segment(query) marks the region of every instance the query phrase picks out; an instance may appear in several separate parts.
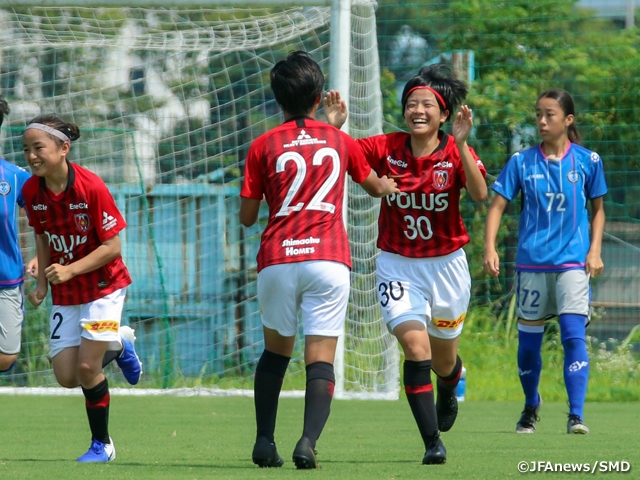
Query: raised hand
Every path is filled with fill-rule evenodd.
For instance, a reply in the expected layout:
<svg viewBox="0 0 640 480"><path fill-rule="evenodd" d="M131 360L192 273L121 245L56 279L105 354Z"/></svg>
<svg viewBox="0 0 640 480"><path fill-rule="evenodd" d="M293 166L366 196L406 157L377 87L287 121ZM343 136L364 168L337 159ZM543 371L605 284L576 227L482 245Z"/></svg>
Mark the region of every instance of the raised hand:
<svg viewBox="0 0 640 480"><path fill-rule="evenodd" d="M348 110L345 101L341 99L340 92L331 89L326 95L324 99L324 109L325 115L329 124L337 128L341 128L344 123L345 123L348 116Z"/></svg>
<svg viewBox="0 0 640 480"><path fill-rule="evenodd" d="M457 144L465 143L470 133L473 126L472 110L466 105L462 105L459 112L457 114L452 129L452 134Z"/></svg>

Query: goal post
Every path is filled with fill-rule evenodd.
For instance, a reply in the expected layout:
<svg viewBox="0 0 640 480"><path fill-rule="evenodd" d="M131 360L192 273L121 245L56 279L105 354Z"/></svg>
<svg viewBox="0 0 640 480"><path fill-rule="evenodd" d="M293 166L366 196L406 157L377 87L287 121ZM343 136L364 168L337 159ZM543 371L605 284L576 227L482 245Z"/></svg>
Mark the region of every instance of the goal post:
<svg viewBox="0 0 640 480"><path fill-rule="evenodd" d="M251 141L283 120L269 87L269 70L291 50L307 50L326 73L328 87L340 91L349 104L350 116L346 130L356 138L383 132L374 0L171 0L103 0L95 7L85 0L0 0L0 91L12 109L1 130L2 156L24 167L21 136L27 121L39 114L54 112L80 126L82 136L73 146L70 159L96 172L107 182L129 225L123 233L123 255L134 281L128 292L123 321L136 328L138 352L146 368L140 388L176 390L184 388L199 392L250 392L255 364L264 347L256 291L255 257L262 227L243 228L237 219L243 162ZM352 288L345 331L336 360L337 398L398 398L398 346L381 321L375 288L376 220L379 203L349 181L345 212L353 259ZM1 377L7 386L56 387L48 357L48 309L28 309L22 352L13 373ZM288 393L304 389L304 366L301 345L298 341L284 387ZM23 221L22 236L25 258L33 253L32 236ZM113 385L126 385L116 372Z"/></svg>

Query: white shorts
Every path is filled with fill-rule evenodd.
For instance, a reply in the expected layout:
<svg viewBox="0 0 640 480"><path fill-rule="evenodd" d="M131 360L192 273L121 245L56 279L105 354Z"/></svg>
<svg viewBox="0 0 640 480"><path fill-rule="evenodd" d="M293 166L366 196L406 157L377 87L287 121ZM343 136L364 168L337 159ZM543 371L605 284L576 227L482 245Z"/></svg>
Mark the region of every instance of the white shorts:
<svg viewBox="0 0 640 480"><path fill-rule="evenodd" d="M119 351L122 347L119 330L126 293L126 288L123 288L94 301L80 305L69 305L65 306L55 305L52 308L50 322L50 354L52 358L66 348L79 346L82 338L109 343L107 350Z"/></svg>
<svg viewBox="0 0 640 480"><path fill-rule="evenodd" d="M515 284L517 299L517 312L518 318L531 321L535 321L562 314L573 314L589 316L590 310L590 295L589 278L584 269L570 270L563 272L516 272Z"/></svg>
<svg viewBox="0 0 640 480"><path fill-rule="evenodd" d="M350 270L345 264L331 261L305 261L296 263L272 265L260 271L257 281L258 297L262 315L262 322L265 327L278 331L280 335L288 337L295 336L298 330L298 314L301 313L304 335L314 335L336 337L343 333L350 288Z"/></svg>
<svg viewBox="0 0 640 480"><path fill-rule="evenodd" d="M22 286L12 288L0 289L0 353L8 355L16 354L20 352L22 327L24 316L24 301L23 299Z"/></svg>
<svg viewBox="0 0 640 480"><path fill-rule="evenodd" d="M471 280L465 252L460 249L448 255L430 258L411 258L383 251L377 259L377 289L383 317L391 333L400 324L407 321L421 321L426 325L429 335L443 339L454 339L461 334L470 298Z"/></svg>

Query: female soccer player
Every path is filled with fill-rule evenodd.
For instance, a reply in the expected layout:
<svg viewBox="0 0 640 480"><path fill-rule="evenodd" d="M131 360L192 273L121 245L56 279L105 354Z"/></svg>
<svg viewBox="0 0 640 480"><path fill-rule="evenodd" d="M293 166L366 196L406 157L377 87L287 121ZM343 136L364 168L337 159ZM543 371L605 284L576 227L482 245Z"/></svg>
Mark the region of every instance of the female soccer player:
<svg viewBox="0 0 640 480"><path fill-rule="evenodd" d="M97 175L67 160L72 141L80 137L79 127L52 114L35 117L27 126L23 135L25 158L34 175L24 185L23 192L30 224L36 231L36 245L39 267L36 287L27 297L36 308L43 302L51 283L53 306L51 313L50 355L57 380L63 387L74 388L81 384L86 401L86 409L92 436L91 447L77 460L81 462L106 462L115 459L116 452L108 431L108 422L110 398L107 379L102 372L103 360L111 351L118 352L117 362L130 383L138 383L142 368L133 346L133 330L129 329L125 339L125 327L119 327L127 287L132 281L122 260L119 232L125 228L126 224L105 184Z"/></svg>
<svg viewBox="0 0 640 480"><path fill-rule="evenodd" d="M496 195L487 214L484 265L486 272L493 276L499 275L499 257L494 244L501 219L508 202L522 192L522 207L516 263L516 289L519 338L518 357L519 374L525 397L525 407L516 426L516 433L534 433L542 400L537 390L542 367L541 350L545 318L558 315L564 352L564 376L570 407L567 432L571 434L585 434L590 431L583 422L583 410L588 382L589 364L586 345L586 328L589 312L589 277L597 277L602 272L601 243L605 220L603 197L607 191L601 158L598 154L580 146L580 137L574 123L575 109L573 99L567 91L555 89L540 94L536 106L536 124L543 143L512 156L493 185ZM589 238L588 199L592 205L591 242Z"/></svg>
<svg viewBox="0 0 640 480"><path fill-rule="evenodd" d="M271 89L284 114L284 123L259 137L252 143L247 157L239 220L248 227L257 221L260 202L264 197L269 207L269 215L258 253L258 295L264 329L265 349L257 365L255 377L255 400L257 436L252 456L253 462L262 467L281 467L283 462L276 449L274 434L280 388L294 347L299 313L302 317L305 339L306 389L303 433L293 452L293 460L298 469L318 468L315 446L328 418L335 382L333 365L338 336L343 332L350 287L350 252L342 214L346 172L371 195L378 197L398 191L394 180L377 176L368 165L355 141L335 128L314 119L321 97L325 78L320 68L305 52L291 52L286 59L276 63L271 72Z"/></svg>
<svg viewBox="0 0 640 480"><path fill-rule="evenodd" d="M0 337L0 372L5 372L11 369L16 362L21 345L21 334L24 315L22 286L24 279L24 266L19 243L17 225L19 207L24 207L24 200L21 192L23 187L30 175L27 171L0 158L0 228L3 232L0 236L0 329L3 333ZM5 99L0 96L0 127L5 117L9 112L9 107ZM29 265L28 270L36 269L33 260Z"/></svg>
<svg viewBox="0 0 640 480"><path fill-rule="evenodd" d="M451 136L440 129L469 92L464 82L452 78L447 66L433 65L424 68L406 84L402 96L402 110L409 133L401 132L375 136L358 140L369 163L378 174L397 178L399 193L383 199L380 212L378 246L382 251L377 260L377 285L383 317L390 331L396 336L405 353L404 372L405 392L426 448L422 463L439 464L446 462L446 451L438 431L448 431L453 426L458 410L455 391L463 365L457 353L459 340L470 297L471 282L465 253L462 248L469 240L459 210L460 192L465 187L474 201L483 201L487 195L484 166L475 153L466 143L472 127L472 110L466 105L461 106L455 118ZM325 110L329 123L340 128L346 119L348 111L338 92L332 91L325 98ZM432 368L436 373L438 395L435 407L431 375Z"/></svg>

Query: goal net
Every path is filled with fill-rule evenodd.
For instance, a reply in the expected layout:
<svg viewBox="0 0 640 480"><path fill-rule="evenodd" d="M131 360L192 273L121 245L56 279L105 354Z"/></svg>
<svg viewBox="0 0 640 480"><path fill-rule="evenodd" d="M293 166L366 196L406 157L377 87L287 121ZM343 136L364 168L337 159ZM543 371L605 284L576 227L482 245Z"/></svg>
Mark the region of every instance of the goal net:
<svg viewBox="0 0 640 480"><path fill-rule="evenodd" d="M81 127L81 137L72 147L71 160L94 171L106 181L129 225L122 236L123 256L134 281L128 292L123 321L136 329L138 353L144 365L143 388L195 392L246 392L252 388L254 368L264 347L256 289L255 258L267 210L263 211L257 226L246 230L237 220L243 163L251 141L283 120L269 87L269 70L291 50L307 50L322 67L329 86L346 85L334 69L338 46L332 45L333 25L341 14L322 0L317 7L306 0L293 7L223 6L182 8L180 0L162 7L87 7L84 2L49 0L46 8L29 1L19 3L0 0L0 90L12 109L2 128L2 155L24 167L21 135L27 122L38 114L55 113ZM398 392L398 352L395 342L380 320L373 276L378 203L349 185L348 218L353 257L352 292L346 329L337 360L337 395L396 399ZM360 0L349 7L346 82L351 113L349 131L355 137L381 133L381 102L374 2ZM2 386L57 387L48 356L50 305L37 309L27 308L22 350L14 370L0 376ZM291 391L304 390L303 344L298 340L284 388ZM23 219L21 226L25 262L33 253L33 235ZM113 385L126 386L122 375L112 371ZM33 289L33 280L27 280L25 290Z"/></svg>

